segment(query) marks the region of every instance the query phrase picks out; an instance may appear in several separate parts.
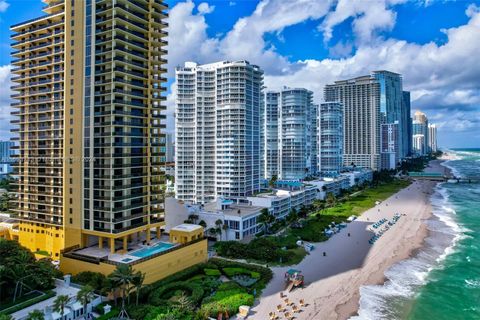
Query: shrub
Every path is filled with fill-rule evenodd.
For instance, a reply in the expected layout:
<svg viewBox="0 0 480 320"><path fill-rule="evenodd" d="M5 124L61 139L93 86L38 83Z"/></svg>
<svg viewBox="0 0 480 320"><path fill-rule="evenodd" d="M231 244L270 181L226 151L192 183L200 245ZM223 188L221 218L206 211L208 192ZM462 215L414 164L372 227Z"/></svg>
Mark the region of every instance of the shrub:
<svg viewBox="0 0 480 320"><path fill-rule="evenodd" d="M230 315L238 313L238 308L242 305L253 305L254 301L253 295L244 292L240 292L239 289L235 290L217 291L213 296L205 298L202 303L202 307L201 308L202 312L208 313L210 316L215 317L220 313L228 312Z"/></svg>
<svg viewBox="0 0 480 320"><path fill-rule="evenodd" d="M175 293L175 291L179 290L186 291L190 299L194 305L197 305L201 300L203 298L204 292L203 288L197 283L185 282L175 282L156 288L150 295L148 300L152 305L159 306L168 303L167 300L171 298Z"/></svg>
<svg viewBox="0 0 480 320"><path fill-rule="evenodd" d="M16 303L16 304L10 307L6 308L2 310L2 313L9 314L11 314L40 302L46 300L55 296L55 292L53 291L46 291L44 295L38 296L36 297L20 303Z"/></svg>
<svg viewBox="0 0 480 320"><path fill-rule="evenodd" d="M220 269L232 267L243 268L247 269L251 271L257 272L261 275L259 281L254 284L251 288L251 290L255 289L259 295L261 292L272 278L274 273L268 268L256 265L254 265L237 262L221 259L216 258L212 258L209 262L217 266L217 268L222 268Z"/></svg>
<svg viewBox="0 0 480 320"><path fill-rule="evenodd" d="M100 315L98 318L95 319L99 320L109 320L113 318L114 318L119 315L120 311L117 307L112 307L111 311L109 313ZM103 313L103 310L102 311Z"/></svg>
<svg viewBox="0 0 480 320"><path fill-rule="evenodd" d="M95 291L99 292L104 288L105 288L107 281L107 277L101 273L88 271L84 271L86 272L81 272L74 276L72 276L72 282L77 283L83 285L90 285Z"/></svg>
<svg viewBox="0 0 480 320"><path fill-rule="evenodd" d="M137 305L128 305L126 309L131 319L142 320L140 319L145 319L147 315L151 312L153 308L156 308L154 306L146 304L135 306Z"/></svg>
<svg viewBox="0 0 480 320"><path fill-rule="evenodd" d="M205 270L204 268L204 273L208 276L220 276L221 274L221 272L217 269L210 269L206 268Z"/></svg>

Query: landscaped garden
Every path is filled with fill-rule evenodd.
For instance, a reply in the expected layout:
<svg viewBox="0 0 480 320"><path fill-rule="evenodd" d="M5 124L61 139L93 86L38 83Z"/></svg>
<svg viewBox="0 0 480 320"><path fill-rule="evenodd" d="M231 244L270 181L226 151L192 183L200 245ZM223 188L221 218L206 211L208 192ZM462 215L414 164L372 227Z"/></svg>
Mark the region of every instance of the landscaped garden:
<svg viewBox="0 0 480 320"><path fill-rule="evenodd" d="M166 319L183 319L187 320L206 319L210 317L217 318L220 313L225 317L235 315L242 305L252 306L255 298L272 278L272 273L270 269L259 266L240 263L219 259L212 259L207 263L198 264L157 282L147 285L136 285L131 281L136 273L128 265L122 265L104 281L103 277L92 272L77 275L75 279L86 284L103 283L108 287L104 289L97 287L100 291L109 291L108 282L113 281L119 285L114 285L116 294L111 295L114 299L112 311L108 314L100 317L100 319L109 319L118 315L122 309L122 305L131 319L161 320ZM99 305L96 310L102 315L103 305Z"/></svg>

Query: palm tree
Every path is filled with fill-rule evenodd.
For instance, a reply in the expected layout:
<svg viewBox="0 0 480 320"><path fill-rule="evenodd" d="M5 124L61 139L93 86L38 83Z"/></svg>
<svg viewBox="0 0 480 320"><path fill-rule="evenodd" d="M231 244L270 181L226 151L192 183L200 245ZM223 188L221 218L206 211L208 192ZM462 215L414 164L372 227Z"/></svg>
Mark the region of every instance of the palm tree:
<svg viewBox="0 0 480 320"><path fill-rule="evenodd" d="M182 292L179 296L174 299L175 304L176 302L176 307L177 307L179 311L184 312L192 311L194 308L194 306L191 300L186 296L184 292Z"/></svg>
<svg viewBox="0 0 480 320"><path fill-rule="evenodd" d="M229 225L224 223L222 226L223 231L225 231L225 240L229 240L227 238L227 231L229 227L227 226Z"/></svg>
<svg viewBox="0 0 480 320"><path fill-rule="evenodd" d="M34 311L29 312L27 317L26 320L44 320L45 318L44 313L41 311L37 309L33 310Z"/></svg>
<svg viewBox="0 0 480 320"><path fill-rule="evenodd" d="M277 175L272 175L271 179L269 181L269 185L272 189L274 187L276 182L278 178L277 179Z"/></svg>
<svg viewBox="0 0 480 320"><path fill-rule="evenodd" d="M139 299L140 291L143 285L145 278L145 273L138 271L138 272L134 274L134 276L132 280L132 285L135 287L136 291L136 304L138 307L139 301Z"/></svg>
<svg viewBox="0 0 480 320"><path fill-rule="evenodd" d="M94 293L94 288L89 285L84 285L77 293L76 299L79 302L83 305L83 308L86 315L87 313L87 305L93 300L95 296Z"/></svg>
<svg viewBox="0 0 480 320"><path fill-rule="evenodd" d="M126 315L125 306L125 300L131 288L132 282L134 275L131 265L123 264L119 264L115 270L108 276L116 287L122 291L122 310L120 315Z"/></svg>
<svg viewBox="0 0 480 320"><path fill-rule="evenodd" d="M54 301L53 308L54 311L60 313L61 317L62 318L63 318L66 305L70 302L71 298L67 295L58 295Z"/></svg>
<svg viewBox="0 0 480 320"><path fill-rule="evenodd" d="M271 223L273 223L275 220L275 216L271 215L269 212L267 208L265 208L261 210L261 213L259 217L258 215L257 222L258 223L264 226L265 234L268 234L268 229Z"/></svg>
<svg viewBox="0 0 480 320"><path fill-rule="evenodd" d="M297 213L295 209L292 209L291 211L286 218L287 223L290 224L294 222L298 219L298 217Z"/></svg>
<svg viewBox="0 0 480 320"><path fill-rule="evenodd" d="M334 194L332 193L328 193L326 198L326 202L329 207L331 207L335 204L336 200L336 198Z"/></svg>
<svg viewBox="0 0 480 320"><path fill-rule="evenodd" d="M209 236L216 237L217 233L217 230L216 229L212 227L213 228L209 228L208 231L209 234L211 235Z"/></svg>
<svg viewBox="0 0 480 320"><path fill-rule="evenodd" d="M220 236L220 240L222 240L222 230L221 226L223 225L223 221L221 219L217 219L215 222L216 227L216 231Z"/></svg>
<svg viewBox="0 0 480 320"><path fill-rule="evenodd" d="M195 214L191 214L188 216L188 220L192 221L195 225L197 221L199 217L199 216Z"/></svg>

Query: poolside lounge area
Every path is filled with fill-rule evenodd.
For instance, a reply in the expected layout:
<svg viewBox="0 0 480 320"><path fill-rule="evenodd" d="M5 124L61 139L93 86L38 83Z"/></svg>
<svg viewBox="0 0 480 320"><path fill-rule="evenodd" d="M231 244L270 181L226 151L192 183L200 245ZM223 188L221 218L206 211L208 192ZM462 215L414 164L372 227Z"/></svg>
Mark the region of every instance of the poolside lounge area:
<svg viewBox="0 0 480 320"><path fill-rule="evenodd" d="M76 246L62 253L60 260L60 270L66 274L74 275L86 271L95 271L107 275L111 274L119 264L130 264L133 268L146 274L145 284L151 283L198 263L205 262L208 257L207 241L204 237L204 228L198 225L188 224L182 224L171 229L169 235L163 234L156 237L152 237L153 232L118 238L112 241L113 247L104 247L93 241L87 246L82 247Z"/></svg>
<svg viewBox="0 0 480 320"><path fill-rule="evenodd" d="M167 235L163 235L159 238L153 238L147 243L144 239L127 243L127 249L125 253L122 245L117 252L117 248L115 253L111 253L110 248L101 248L97 245L95 245L74 251L76 255L80 255L122 263L128 263L145 258L149 256L166 250L178 246L178 244L169 242L169 238Z"/></svg>

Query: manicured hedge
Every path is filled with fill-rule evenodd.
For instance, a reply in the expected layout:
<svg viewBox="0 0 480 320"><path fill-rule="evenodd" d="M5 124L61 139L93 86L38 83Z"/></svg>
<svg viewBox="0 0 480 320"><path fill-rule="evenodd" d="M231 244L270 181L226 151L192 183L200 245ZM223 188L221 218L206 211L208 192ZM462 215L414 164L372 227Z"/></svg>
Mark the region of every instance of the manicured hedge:
<svg viewBox="0 0 480 320"><path fill-rule="evenodd" d="M206 268L205 270L204 268L204 273L208 276L220 276L221 274L221 272L217 269L210 269Z"/></svg>
<svg viewBox="0 0 480 320"><path fill-rule="evenodd" d="M255 279L259 279L261 277L260 273L243 268L236 268L230 267L232 268L223 268L222 270L228 277L232 277L236 275L240 275L245 274L243 275L248 275Z"/></svg>
<svg viewBox="0 0 480 320"><path fill-rule="evenodd" d="M220 290L220 286L213 296L208 297L203 300L201 308L202 312L207 313L212 317L216 317L220 313L228 312L229 315L233 315L237 313L241 305L253 305L254 301L253 295L247 293L243 290L245 289L235 288L224 290Z"/></svg>
<svg viewBox="0 0 480 320"><path fill-rule="evenodd" d="M96 320L109 320L113 318L114 318L119 315L120 311L121 310L117 307L112 307L111 311L109 313L100 315Z"/></svg>
<svg viewBox="0 0 480 320"><path fill-rule="evenodd" d="M258 296L262 290L263 290L270 281L272 279L273 275L272 271L268 268L256 265L248 264L237 262L235 262L223 259L213 258L208 261L215 265L220 269L229 268L242 268L247 269L260 274L260 278L251 288L252 292L255 288Z"/></svg>
<svg viewBox="0 0 480 320"><path fill-rule="evenodd" d="M185 282L176 282L167 284L163 286L157 288L150 294L149 299L149 303L155 306L158 306L166 304L166 301L173 296L176 290L183 290L188 292L187 294L190 299L194 305L197 305L201 300L203 298L204 292L203 288L198 284L194 282Z"/></svg>
<svg viewBox="0 0 480 320"><path fill-rule="evenodd" d="M55 296L55 292L53 291L48 291L44 293L46 294L31 299L18 304L14 305L11 307L3 309L1 313L7 314L11 314L23 309L40 302L48 299Z"/></svg>

